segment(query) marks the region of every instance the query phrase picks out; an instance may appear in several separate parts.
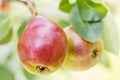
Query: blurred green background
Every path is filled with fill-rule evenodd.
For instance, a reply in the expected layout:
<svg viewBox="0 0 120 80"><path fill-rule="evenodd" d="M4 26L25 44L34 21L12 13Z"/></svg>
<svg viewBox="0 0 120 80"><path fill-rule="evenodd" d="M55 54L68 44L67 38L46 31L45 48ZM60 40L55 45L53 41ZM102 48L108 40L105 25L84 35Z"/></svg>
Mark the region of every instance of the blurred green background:
<svg viewBox="0 0 120 80"><path fill-rule="evenodd" d="M20 36L25 27L31 16L31 15L28 8L23 4L15 1L10 3L11 9L9 13L7 14L0 13L0 80L120 80L120 74L119 76L120 68L120 46L119 48L120 42L120 4L119 6L120 0L96 0L99 2L103 4L107 7L108 11L108 13L105 19L104 20L105 29L102 35L102 37L105 43L105 49L104 54L100 62L96 65L88 70L80 72L71 71L64 68L63 67L61 68L57 71L50 75L45 76L41 75L33 75L29 73L25 70L23 68L18 57L17 50L17 43ZM67 23L68 18L68 14L62 12L58 10L58 7L60 0L34 0L37 10L39 13L39 14L44 16L52 20L57 23L63 28L69 25L68 21ZM76 0L70 0L72 2Z"/></svg>

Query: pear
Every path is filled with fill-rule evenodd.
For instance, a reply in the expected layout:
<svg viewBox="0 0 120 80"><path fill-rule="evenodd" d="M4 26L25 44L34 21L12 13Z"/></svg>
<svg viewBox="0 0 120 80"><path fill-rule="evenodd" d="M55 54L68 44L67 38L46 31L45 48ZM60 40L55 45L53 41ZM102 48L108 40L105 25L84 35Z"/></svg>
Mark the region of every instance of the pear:
<svg viewBox="0 0 120 80"><path fill-rule="evenodd" d="M68 54L68 45L67 38L65 34L65 33L62 28L55 23L49 20L44 17L40 16L36 16L32 18L27 25L27 26L23 32L18 42L18 53L20 60L23 65L24 68L28 71L34 74L40 74L44 75L49 74L54 72L62 66L66 59Z"/></svg>
<svg viewBox="0 0 120 80"><path fill-rule="evenodd" d="M103 53L104 47L104 45L102 39L98 39L97 41L92 43L85 40L80 37L77 33L78 32L75 32L71 26L64 28L64 30L67 36L68 40L69 48L68 57L66 62L64 66L69 69L72 70L79 71L86 70L92 67L99 62Z"/></svg>

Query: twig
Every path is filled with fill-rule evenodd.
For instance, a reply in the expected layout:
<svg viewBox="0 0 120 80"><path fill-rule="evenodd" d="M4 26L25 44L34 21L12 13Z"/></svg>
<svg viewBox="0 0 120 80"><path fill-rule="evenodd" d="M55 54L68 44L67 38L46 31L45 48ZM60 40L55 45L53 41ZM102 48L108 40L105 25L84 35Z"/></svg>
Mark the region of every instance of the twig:
<svg viewBox="0 0 120 80"><path fill-rule="evenodd" d="M33 2L33 0L5 0L8 1L16 1L21 2L28 6L29 9L32 14L33 17L37 15L38 15L35 5Z"/></svg>
<svg viewBox="0 0 120 80"><path fill-rule="evenodd" d="M21 2L22 2L29 7L30 12L31 10L32 16L36 16L38 14L36 9L35 6L35 5L32 0L21 0Z"/></svg>

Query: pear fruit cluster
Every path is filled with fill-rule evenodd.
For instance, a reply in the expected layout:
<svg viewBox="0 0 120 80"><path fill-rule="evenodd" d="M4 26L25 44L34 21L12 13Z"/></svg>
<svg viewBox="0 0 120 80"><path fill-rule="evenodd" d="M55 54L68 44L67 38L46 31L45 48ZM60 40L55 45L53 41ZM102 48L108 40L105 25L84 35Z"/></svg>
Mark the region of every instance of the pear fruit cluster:
<svg viewBox="0 0 120 80"><path fill-rule="evenodd" d="M28 71L34 74L49 74L54 72L58 69L64 65L67 68L71 70L81 71L82 70L86 70L90 68L96 64L100 59L103 52L104 46L102 40L100 39L93 43L84 40L71 28L73 27L67 27L63 29L58 25L55 23L41 16L34 16L29 22L27 26L23 32L18 42L18 54L22 64L23 64L23 67Z"/></svg>

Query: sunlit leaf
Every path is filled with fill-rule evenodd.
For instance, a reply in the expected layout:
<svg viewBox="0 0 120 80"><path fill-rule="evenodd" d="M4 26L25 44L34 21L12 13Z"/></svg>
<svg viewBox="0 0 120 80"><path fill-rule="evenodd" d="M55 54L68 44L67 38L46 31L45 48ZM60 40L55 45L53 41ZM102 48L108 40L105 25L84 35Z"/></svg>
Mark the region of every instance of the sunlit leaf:
<svg viewBox="0 0 120 80"><path fill-rule="evenodd" d="M72 4L68 1L70 0L61 0L59 7L59 9L65 12L69 13L75 5L75 3Z"/></svg>
<svg viewBox="0 0 120 80"><path fill-rule="evenodd" d="M73 26L73 27L80 36L84 39L91 42L95 42L101 35L103 31L103 22L102 21L96 22L87 22L82 20L80 15L79 14L78 7L77 6L71 11L70 15L69 19L70 17L70 21Z"/></svg>
<svg viewBox="0 0 120 80"><path fill-rule="evenodd" d="M70 25L69 22L68 22L64 20L58 20L58 24L63 28L69 26Z"/></svg>
<svg viewBox="0 0 120 80"><path fill-rule="evenodd" d="M100 21L101 20L106 16L107 10L102 4L98 3L94 3L93 1L89 0L77 0L77 3L79 10L80 15L83 20L93 22Z"/></svg>
<svg viewBox="0 0 120 80"><path fill-rule="evenodd" d="M119 36L119 31L118 27L115 22L115 20L111 14L110 15L110 12L104 20L104 26L105 26L102 37L105 45L105 49L113 53L118 54L120 46L119 43L120 45L119 41L120 43Z"/></svg>
<svg viewBox="0 0 120 80"><path fill-rule="evenodd" d="M11 30L10 18L6 14L0 13L0 43L5 43L5 42L8 42L10 40L12 34L11 33L12 31L10 31ZM9 34L10 33L10 34ZM9 37L8 37L9 36Z"/></svg>
<svg viewBox="0 0 120 80"><path fill-rule="evenodd" d="M10 31L6 34L4 38L0 40L0 44L4 44L10 41L12 37L13 33L12 29L10 29Z"/></svg>

